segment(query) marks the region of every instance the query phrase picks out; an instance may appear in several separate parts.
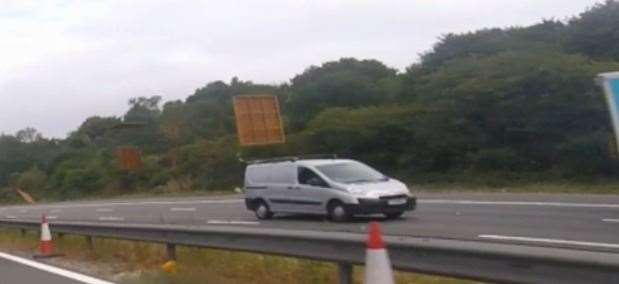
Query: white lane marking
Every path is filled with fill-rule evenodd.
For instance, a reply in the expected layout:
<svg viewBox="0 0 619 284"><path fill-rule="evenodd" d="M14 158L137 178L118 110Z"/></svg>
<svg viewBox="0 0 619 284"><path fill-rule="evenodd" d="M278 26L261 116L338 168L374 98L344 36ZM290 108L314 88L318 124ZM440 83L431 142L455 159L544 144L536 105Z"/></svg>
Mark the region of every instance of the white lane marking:
<svg viewBox="0 0 619 284"><path fill-rule="evenodd" d="M58 219L58 216L47 216L45 217L49 220L54 220Z"/></svg>
<svg viewBox="0 0 619 284"><path fill-rule="evenodd" d="M245 203L244 199L222 199L218 200L199 200L177 201L152 201L130 202L115 202L103 203L81 204L72 204L50 205L44 205L33 207L28 207L35 209L68 208L81 208L104 207L125 206L148 205L184 205L207 204L230 204ZM5 209L14 209L18 210L22 207L8 207ZM26 210L25 208L20 210Z"/></svg>
<svg viewBox="0 0 619 284"><path fill-rule="evenodd" d="M105 216L101 216L103 217L99 217L98 220L103 221L123 221L126 219L123 217L119 217Z"/></svg>
<svg viewBox="0 0 619 284"><path fill-rule="evenodd" d="M619 219L616 219L606 218L601 220L604 222L619 223Z"/></svg>
<svg viewBox="0 0 619 284"><path fill-rule="evenodd" d="M13 215L8 215L4 217L7 219L17 219L17 217Z"/></svg>
<svg viewBox="0 0 619 284"><path fill-rule="evenodd" d="M114 283L106 281L82 274L71 271L66 270L45 264L26 259L12 255L0 252L0 257L10 261L24 265L43 271L70 279L89 284L114 284Z"/></svg>
<svg viewBox="0 0 619 284"><path fill-rule="evenodd" d="M112 212L115 210L111 208L99 208L95 210L97 211L95 212Z"/></svg>
<svg viewBox="0 0 619 284"><path fill-rule="evenodd" d="M486 201L464 200L452 200L430 199L420 200L419 199L419 203L430 204L447 204L470 205L503 205L526 206L543 206L566 207L576 207L599 208L619 208L619 204L587 203L577 203L555 202L535 202L513 201Z"/></svg>
<svg viewBox="0 0 619 284"><path fill-rule="evenodd" d="M192 212L196 211L196 208L190 207L174 207L170 208L170 211L175 212Z"/></svg>
<svg viewBox="0 0 619 284"><path fill-rule="evenodd" d="M608 248L619 249L619 244L605 243L591 242L577 241L556 239L540 238L536 238L516 236L492 235L478 235L479 238L487 239L502 240L513 241L532 242L554 244L573 245L578 246L599 247L604 248Z"/></svg>
<svg viewBox="0 0 619 284"><path fill-rule="evenodd" d="M240 225L257 225L261 224L259 222L251 221L235 221L217 220L208 220L207 223L210 224L221 224Z"/></svg>

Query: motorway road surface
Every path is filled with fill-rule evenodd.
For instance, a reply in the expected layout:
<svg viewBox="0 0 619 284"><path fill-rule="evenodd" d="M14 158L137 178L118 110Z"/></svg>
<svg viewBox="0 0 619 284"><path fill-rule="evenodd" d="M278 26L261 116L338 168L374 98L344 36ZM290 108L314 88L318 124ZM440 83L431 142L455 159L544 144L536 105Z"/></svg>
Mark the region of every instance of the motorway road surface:
<svg viewBox="0 0 619 284"><path fill-rule="evenodd" d="M257 220L251 212L246 210L242 196L211 198L204 197L115 200L80 202L70 202L36 205L0 207L0 219L17 220L39 220L42 213L47 213L50 223L73 221L111 223L168 224L200 226L236 226L364 233L369 220L379 220L386 235L426 237L471 240L489 242L524 243L531 245L561 247L597 251L619 252L619 196L597 195L504 194L483 194L449 193L442 194L420 193L418 209L405 214L401 219L388 221L376 216L364 216L347 223L334 223L317 216L277 216L272 220Z"/></svg>
<svg viewBox="0 0 619 284"><path fill-rule="evenodd" d="M112 283L81 274L69 271L12 255L0 252L0 284L16 284L20 283L29 284L41 283L50 284L112 284Z"/></svg>

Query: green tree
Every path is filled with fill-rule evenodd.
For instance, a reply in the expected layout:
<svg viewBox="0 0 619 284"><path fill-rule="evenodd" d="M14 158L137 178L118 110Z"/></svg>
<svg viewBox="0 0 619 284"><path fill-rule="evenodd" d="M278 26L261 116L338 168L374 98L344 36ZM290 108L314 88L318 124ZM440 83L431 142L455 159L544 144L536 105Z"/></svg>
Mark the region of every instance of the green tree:
<svg viewBox="0 0 619 284"><path fill-rule="evenodd" d="M367 107L354 109L340 108L333 108L324 111L311 121L303 132L305 139L305 151L312 153L334 153L358 158L390 172L413 173L420 171L444 171L459 165L459 161L470 145L470 135L457 118L449 118L443 111L430 109L420 105L397 106L387 105L378 107Z"/></svg>
<svg viewBox="0 0 619 284"><path fill-rule="evenodd" d="M129 100L130 109L126 113L123 118L123 123L119 128L115 129L114 135L119 145L134 146L147 153L160 152L168 147L165 139L160 130L159 126L161 114L160 104L162 98L159 96L153 96L151 97L143 97L133 98Z"/></svg>
<svg viewBox="0 0 619 284"><path fill-rule="evenodd" d="M19 174L14 185L23 190L31 194L43 195L47 193L45 191L47 188L47 174L35 166L34 166L26 171Z"/></svg>
<svg viewBox="0 0 619 284"><path fill-rule="evenodd" d="M608 0L606 2L597 4L569 22L569 35L566 44L566 49L572 52L578 52L597 59L602 59L619 60L619 2Z"/></svg>
<svg viewBox="0 0 619 284"><path fill-rule="evenodd" d="M526 28L520 27L515 27L504 29L496 28L486 29L460 34L449 33L441 37L432 50L423 54L421 58L423 66L427 68L435 68L452 60L468 58L480 58L508 51L527 51L534 52L540 50L562 50L565 39L566 27L561 21L545 20L543 22Z"/></svg>
<svg viewBox="0 0 619 284"><path fill-rule="evenodd" d="M114 129L123 123L121 119L116 117L106 117L94 116L88 118L80 125L78 129L69 135L68 139L73 141L74 145L79 145L83 146L92 145L109 148L116 146L117 142L114 133Z"/></svg>
<svg viewBox="0 0 619 284"><path fill-rule="evenodd" d="M26 128L18 131L15 135L15 136L20 142L27 143L34 143L43 140L43 138L42 134L35 129L30 127Z"/></svg>
<svg viewBox="0 0 619 284"><path fill-rule="evenodd" d="M424 72L422 68L411 68L407 76L415 95L409 100L422 104L449 111L449 115L461 119L477 133L477 149L481 150L510 148L523 163L519 164L520 169L547 169L557 165L561 157L561 148L563 144L580 137L587 137L598 132L605 133L609 132L608 117L602 94L592 80L598 72L619 70L619 65L615 63L595 63L582 56L564 54L552 51L531 53L526 51L506 52L478 59L466 58L456 60L444 65L432 72ZM599 157L600 161L608 161L607 157ZM484 161L477 156L474 160ZM594 145L600 142L591 140ZM485 151L481 153L497 154ZM598 144L597 148L606 146Z"/></svg>
<svg viewBox="0 0 619 284"><path fill-rule="evenodd" d="M352 107L376 105L389 101L393 96L386 91L394 89L394 83L388 81L396 79L396 70L388 67L376 60L359 60L352 58L343 58L338 61L326 62L319 67L311 66L301 74L296 76L291 80L290 95L286 105L286 113L293 131L300 129L319 112L332 107Z"/></svg>

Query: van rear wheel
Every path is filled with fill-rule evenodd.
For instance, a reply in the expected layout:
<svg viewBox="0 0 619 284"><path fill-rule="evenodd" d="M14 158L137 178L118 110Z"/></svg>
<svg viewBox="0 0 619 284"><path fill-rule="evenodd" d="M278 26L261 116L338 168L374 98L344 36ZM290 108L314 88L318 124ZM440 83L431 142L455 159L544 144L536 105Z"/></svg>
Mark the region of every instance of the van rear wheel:
<svg viewBox="0 0 619 284"><path fill-rule="evenodd" d="M254 212L257 219L264 220L269 219L273 217L273 213L268 206L263 200L258 200L254 208Z"/></svg>
<svg viewBox="0 0 619 284"><path fill-rule="evenodd" d="M351 216L342 203L338 201L333 201L329 204L328 208L328 212L329 216L330 219L336 222L344 222L349 220Z"/></svg>

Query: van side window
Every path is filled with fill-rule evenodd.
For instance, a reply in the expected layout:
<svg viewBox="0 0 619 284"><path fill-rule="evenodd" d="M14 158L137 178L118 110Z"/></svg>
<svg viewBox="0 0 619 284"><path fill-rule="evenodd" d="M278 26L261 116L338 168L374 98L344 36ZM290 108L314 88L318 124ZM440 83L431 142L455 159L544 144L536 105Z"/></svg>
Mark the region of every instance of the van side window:
<svg viewBox="0 0 619 284"><path fill-rule="evenodd" d="M298 170L298 180L299 184L300 184L323 187L328 187L328 184L319 176L313 171L310 169L303 167L299 167Z"/></svg>

